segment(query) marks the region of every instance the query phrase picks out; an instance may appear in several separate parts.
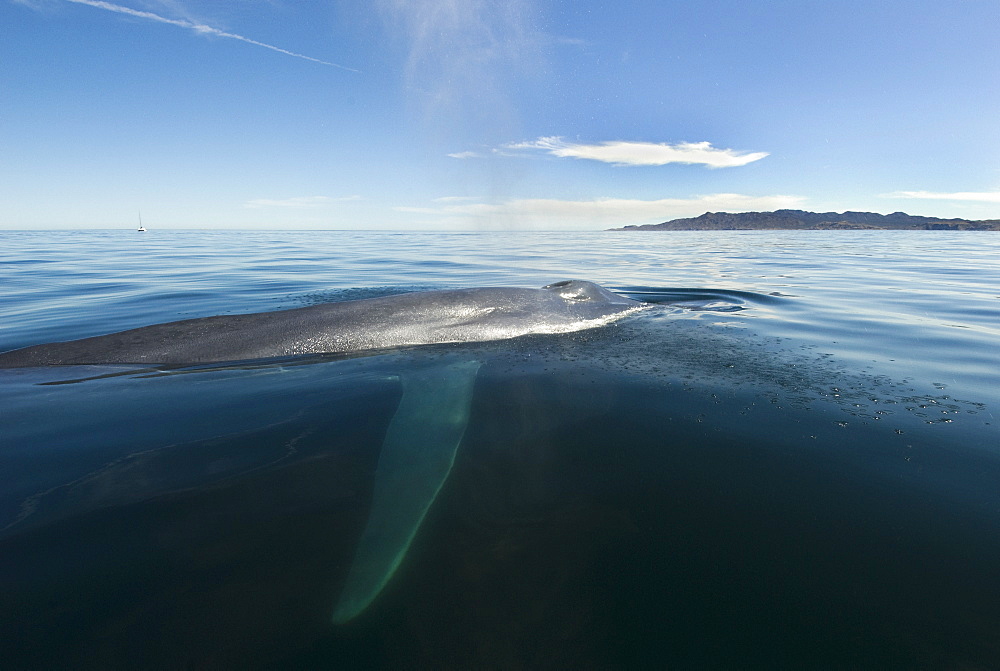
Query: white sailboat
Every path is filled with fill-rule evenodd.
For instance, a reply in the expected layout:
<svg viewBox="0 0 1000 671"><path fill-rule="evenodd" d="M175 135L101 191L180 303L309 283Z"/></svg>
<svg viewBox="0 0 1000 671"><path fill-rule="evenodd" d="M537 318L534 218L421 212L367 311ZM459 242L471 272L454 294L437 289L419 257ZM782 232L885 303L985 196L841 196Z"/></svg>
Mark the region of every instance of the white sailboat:
<svg viewBox="0 0 1000 671"><path fill-rule="evenodd" d="M141 211L139 211L139 225L137 231L140 232L146 232L146 230L143 225L141 219Z"/></svg>

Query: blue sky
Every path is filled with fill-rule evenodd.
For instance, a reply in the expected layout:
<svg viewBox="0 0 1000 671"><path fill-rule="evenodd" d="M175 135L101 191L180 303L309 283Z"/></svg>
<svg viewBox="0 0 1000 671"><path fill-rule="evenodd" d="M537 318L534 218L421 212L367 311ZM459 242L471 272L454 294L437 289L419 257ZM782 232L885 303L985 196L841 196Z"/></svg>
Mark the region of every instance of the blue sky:
<svg viewBox="0 0 1000 671"><path fill-rule="evenodd" d="M945 217L1000 218L1000 4L995 0L830 0L740 1L440 0L0 0L0 228L109 228L135 225L138 209L149 228L427 229L591 230L722 211L778 209L896 211Z"/></svg>

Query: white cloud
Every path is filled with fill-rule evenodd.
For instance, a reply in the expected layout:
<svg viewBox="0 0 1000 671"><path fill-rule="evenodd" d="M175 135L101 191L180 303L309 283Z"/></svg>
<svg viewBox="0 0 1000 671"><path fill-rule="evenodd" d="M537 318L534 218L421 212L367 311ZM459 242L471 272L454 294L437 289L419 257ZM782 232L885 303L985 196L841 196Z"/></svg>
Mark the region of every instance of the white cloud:
<svg viewBox="0 0 1000 671"><path fill-rule="evenodd" d="M150 12L135 9L101 0L65 0L69 2L87 6L176 26L190 29L197 33L232 39L268 49L283 54L329 66L355 72L359 72L352 68L329 62L287 50L233 33L229 33L207 25L186 19L172 19Z"/></svg>
<svg viewBox="0 0 1000 671"><path fill-rule="evenodd" d="M464 151L462 152L450 153L446 155L451 158L462 159L477 158L481 158L483 155L473 151Z"/></svg>
<svg viewBox="0 0 1000 671"><path fill-rule="evenodd" d="M586 159L621 165L659 166L672 163L701 164L714 168L742 166L768 156L768 152L757 152L749 153L713 147L709 142L681 143L676 144L643 142L607 141L596 144L577 144L566 142L560 137L550 136L532 141L507 145L505 149L520 150L541 150L558 157Z"/></svg>
<svg viewBox="0 0 1000 671"><path fill-rule="evenodd" d="M294 197L283 199L256 199L248 201L244 204L244 208L256 209L272 207L283 208L297 208L299 209L319 207L337 202L360 200L360 196L355 195L344 197L334 198L326 196Z"/></svg>
<svg viewBox="0 0 1000 671"><path fill-rule="evenodd" d="M922 199L941 200L970 201L1000 203L1000 191L988 192L949 192L907 191L899 191L891 193L883 194L880 197L895 198Z"/></svg>
<svg viewBox="0 0 1000 671"><path fill-rule="evenodd" d="M589 229L618 227L626 225L657 223L676 218L697 216L708 211L765 211L798 207L805 201L803 197L787 195L759 196L721 193L685 198L649 200L607 198L578 201L551 199L524 199L495 204L478 203L449 205L442 207L396 207L396 211L427 216L418 223L456 228L528 228L544 230L561 229Z"/></svg>

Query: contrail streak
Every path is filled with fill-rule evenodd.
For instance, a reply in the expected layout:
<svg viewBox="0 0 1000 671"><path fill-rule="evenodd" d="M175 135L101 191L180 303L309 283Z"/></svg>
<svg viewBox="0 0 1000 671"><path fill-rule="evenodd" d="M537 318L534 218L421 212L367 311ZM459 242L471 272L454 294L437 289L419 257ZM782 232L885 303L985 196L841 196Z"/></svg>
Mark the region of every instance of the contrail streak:
<svg viewBox="0 0 1000 671"><path fill-rule="evenodd" d="M170 19L150 12L138 10L100 0L65 0L69 2L79 4L146 19L190 29L198 33L233 39L272 50L279 53L357 73L358 70L290 51L236 34L226 32L210 26L185 20Z"/></svg>

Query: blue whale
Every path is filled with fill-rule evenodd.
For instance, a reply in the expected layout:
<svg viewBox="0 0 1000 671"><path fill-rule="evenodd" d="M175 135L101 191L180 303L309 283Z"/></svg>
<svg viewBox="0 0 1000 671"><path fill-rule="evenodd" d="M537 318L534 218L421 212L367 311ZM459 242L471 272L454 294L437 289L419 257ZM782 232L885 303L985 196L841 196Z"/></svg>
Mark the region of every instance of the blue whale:
<svg viewBox="0 0 1000 671"><path fill-rule="evenodd" d="M585 281L569 280L539 288L485 288L419 292L263 313L217 316L177 321L72 341L36 345L0 354L0 368L105 364L179 365L230 362L312 354L352 352L424 344L502 340L529 334L571 332L600 326L646 305ZM449 474L469 420L476 377L482 362L467 358L443 358L438 364L396 376L403 390L399 405L387 428L375 474L370 512L331 619L336 625L346 624L366 610L393 576Z"/></svg>
<svg viewBox="0 0 1000 671"><path fill-rule="evenodd" d="M554 283L540 289L502 287L416 292L371 299L321 304L292 310L198 318L153 325L85 339L32 346L0 354L0 368L63 365L104 364L197 364L327 353L341 353L403 346L453 342L476 342L506 339L533 333L570 332L598 326L645 305L585 281L573 280Z"/></svg>

